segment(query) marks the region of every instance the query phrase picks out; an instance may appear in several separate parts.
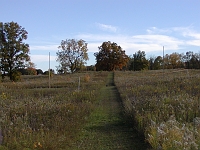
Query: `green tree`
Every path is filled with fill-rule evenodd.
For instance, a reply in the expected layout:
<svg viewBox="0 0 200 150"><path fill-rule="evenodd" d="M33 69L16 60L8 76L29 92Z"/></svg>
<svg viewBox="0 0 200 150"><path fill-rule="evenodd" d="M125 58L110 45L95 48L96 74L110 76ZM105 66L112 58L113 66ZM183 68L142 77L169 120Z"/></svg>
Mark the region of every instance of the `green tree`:
<svg viewBox="0 0 200 150"><path fill-rule="evenodd" d="M125 66L126 66L129 59L129 57L125 54L125 50L124 50L119 46L115 43L113 42L112 44L109 40L108 42L103 42L101 46L97 48L99 48L99 52L93 54L96 58L96 64L95 66L97 71L99 70L112 71L117 69L121 69Z"/></svg>
<svg viewBox="0 0 200 150"><path fill-rule="evenodd" d="M190 60L191 60L193 56L193 52L191 51L185 53L187 54L183 56L184 62L185 60L186 69L191 69L191 67Z"/></svg>
<svg viewBox="0 0 200 150"><path fill-rule="evenodd" d="M200 59L199 54L195 53L194 55L193 53L190 59L188 64L190 69L199 69L199 64L200 60L199 62Z"/></svg>
<svg viewBox="0 0 200 150"><path fill-rule="evenodd" d="M37 73L37 75L42 74L43 74L43 71L40 69L36 69Z"/></svg>
<svg viewBox="0 0 200 150"><path fill-rule="evenodd" d="M146 69L148 69L149 62L148 61L145 57L145 55L146 55L144 51L140 51L139 49L139 51L134 54L133 53L133 58L131 59L131 63L129 64L131 64L129 69L132 70L136 71L140 71Z"/></svg>
<svg viewBox="0 0 200 150"><path fill-rule="evenodd" d="M199 69L200 67L200 53L195 53L195 54L191 51L185 53L187 54L182 57L184 62L185 62L185 67L188 69Z"/></svg>
<svg viewBox="0 0 200 150"><path fill-rule="evenodd" d="M60 64L57 68L57 70L61 70L63 73L67 73L69 71L72 73L76 71L81 65L85 64L87 60L89 60L87 52L88 51L87 44L84 40L66 39L68 40L63 40L61 41L61 45L57 48L61 50L56 53L57 55L57 60Z"/></svg>
<svg viewBox="0 0 200 150"><path fill-rule="evenodd" d="M56 72L52 69L50 69L50 76L54 75L55 73ZM49 69L48 71L45 71L44 70L43 75L49 75Z"/></svg>
<svg viewBox="0 0 200 150"><path fill-rule="evenodd" d="M154 70L158 70L163 68L163 58L161 56L157 56L155 60L154 61L153 66Z"/></svg>
<svg viewBox="0 0 200 150"><path fill-rule="evenodd" d="M171 65L170 64L170 55L168 54L167 53L164 57L164 68L167 69L172 69Z"/></svg>
<svg viewBox="0 0 200 150"><path fill-rule="evenodd" d="M155 57L151 56L148 60L149 64L149 70L154 70L154 67Z"/></svg>
<svg viewBox="0 0 200 150"><path fill-rule="evenodd" d="M14 22L10 22L8 23L1 23L0 26L0 40L0 68L3 73L2 74L2 78L4 78L5 74L9 74L8 75L10 78L10 80L14 80L15 79L14 76L16 74L16 70L25 66L25 62L30 61L29 52L29 45L23 42L27 39L27 36L28 32L23 28L21 26Z"/></svg>

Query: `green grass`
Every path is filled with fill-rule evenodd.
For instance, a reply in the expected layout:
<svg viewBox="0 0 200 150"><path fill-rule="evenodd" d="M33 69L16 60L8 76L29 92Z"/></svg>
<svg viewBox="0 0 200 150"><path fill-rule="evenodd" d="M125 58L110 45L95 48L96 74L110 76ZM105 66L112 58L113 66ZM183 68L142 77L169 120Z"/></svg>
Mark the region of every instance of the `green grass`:
<svg viewBox="0 0 200 150"><path fill-rule="evenodd" d="M123 112L123 109L119 94L115 86L114 87L113 73L110 73L108 76L106 85L100 89L99 94L98 100L95 107L95 111L91 114L86 125L82 131L79 141L75 143L75 146L71 149L82 149L89 150L87 149L106 150L117 150L115 149L126 150L124 149L130 150L134 149L136 150L147 149L147 145L141 135L140 137L133 127L133 120L128 119Z"/></svg>

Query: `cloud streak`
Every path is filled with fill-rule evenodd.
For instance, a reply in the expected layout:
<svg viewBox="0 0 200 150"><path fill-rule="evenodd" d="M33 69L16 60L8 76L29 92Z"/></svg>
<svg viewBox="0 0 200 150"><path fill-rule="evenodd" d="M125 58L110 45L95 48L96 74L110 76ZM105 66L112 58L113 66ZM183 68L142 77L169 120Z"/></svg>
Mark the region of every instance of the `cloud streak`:
<svg viewBox="0 0 200 150"><path fill-rule="evenodd" d="M112 32L117 32L117 29L119 29L115 26L105 24L97 23L96 24L97 26L100 30Z"/></svg>
<svg viewBox="0 0 200 150"><path fill-rule="evenodd" d="M32 50L36 50L47 51L58 51L58 45L30 45L30 49Z"/></svg>
<svg viewBox="0 0 200 150"><path fill-rule="evenodd" d="M170 28L160 29L156 27L150 27L150 28L146 30L146 34L131 35L119 34L88 34L82 34L76 35L76 37L81 38L88 42L88 47L90 52L97 52L98 50L98 46L100 46L103 42L108 41L115 42L119 45L124 49L125 49L128 54L132 54L138 50L142 50L149 53L152 52L162 51L164 45L166 50L179 52L188 50L188 46L189 47L193 46L194 49L200 46L200 33L195 31L190 27L174 27Z"/></svg>
<svg viewBox="0 0 200 150"><path fill-rule="evenodd" d="M146 30L146 34L129 35L125 34L120 34L114 31L118 31L114 26L104 25L106 26L101 25L102 30L110 31L108 32L103 32L94 34L90 33L83 34L83 33L78 34L74 34L71 38L77 39L81 39L85 40L88 44L88 52L91 56L89 64L95 64L94 60L92 53L98 52L98 48L103 42L108 41L114 42L121 46L125 50L127 55L131 55L140 50L144 51L148 55L162 55L163 46L165 46L166 53L168 53L167 51L180 53L195 49L195 47L197 51L200 44L200 32L195 31L190 27L174 27L170 28L160 29L156 27L151 27ZM54 55L50 58L52 66L58 66L58 62L56 62L56 54L54 53L58 51L59 41L57 46L54 41L52 42L47 42L47 39L43 40L40 40L39 43L33 41L34 44L30 44L30 49L35 54L31 54L31 61L38 65L42 66L47 65L43 68L48 68L48 64L49 58L47 51ZM36 55L36 51L41 53Z"/></svg>
<svg viewBox="0 0 200 150"><path fill-rule="evenodd" d="M137 35L133 36L117 35L106 35L92 34L88 34L86 35L79 35L79 37L84 39L84 40L88 41L88 47L90 52L97 52L98 50L98 46L101 46L102 42L108 41L115 42L119 45L124 49L125 49L127 53L131 54L136 51L141 50L148 52L155 51L159 51L161 50L163 46L167 46L169 50L176 50L180 49L180 46L185 44L184 43L182 40L176 39L176 38L164 35L147 35Z"/></svg>
<svg viewBox="0 0 200 150"><path fill-rule="evenodd" d="M30 55L31 57L31 61L34 62L38 62L36 63L41 62L48 62L49 60L49 55ZM58 57L54 56L50 56L50 61L56 61L56 58Z"/></svg>
<svg viewBox="0 0 200 150"><path fill-rule="evenodd" d="M199 33L195 31L190 27L174 27L170 28L160 29L156 27L151 27L146 30L146 34L131 35L112 33L104 33L94 34L90 33L82 34L77 34L72 37L72 38L85 40L88 44L88 47L89 51L87 52L97 52L99 47L103 42L108 41L114 42L121 46L128 54L132 54L137 51L140 50L147 52L151 52L162 51L162 47L164 46L168 50L179 52L178 51L188 47L191 46L200 46L200 33ZM40 45L30 45L31 50L52 51L58 51L58 45L55 45L55 43L45 45L41 45L41 42ZM117 29L117 27L109 25L101 24L98 23L97 26L103 30L111 31L115 32Z"/></svg>

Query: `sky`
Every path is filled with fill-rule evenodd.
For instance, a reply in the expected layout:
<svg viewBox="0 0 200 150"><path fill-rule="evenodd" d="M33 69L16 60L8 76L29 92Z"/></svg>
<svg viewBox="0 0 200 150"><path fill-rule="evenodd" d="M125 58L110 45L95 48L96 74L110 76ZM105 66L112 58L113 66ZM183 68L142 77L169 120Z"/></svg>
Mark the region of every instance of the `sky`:
<svg viewBox="0 0 200 150"><path fill-rule="evenodd" d="M96 63L94 53L99 51L98 47L104 42L109 41L114 42L121 46L125 51L127 55L132 55L139 50L145 51L146 57L155 57L163 55L163 45L165 54L170 54L174 52L185 54L188 51L193 51L195 54L200 52L200 0L0 0L0 21L5 23L13 21L16 22L28 32L28 39L23 42L27 43L30 47L30 51L31 61L35 64L37 69L48 70L49 66L49 52L50 54L50 67L56 71L56 66L60 65L56 60L56 54L59 50L58 47L62 40L71 39L81 39L88 43L88 49L89 61L87 61L87 65L93 65Z"/></svg>

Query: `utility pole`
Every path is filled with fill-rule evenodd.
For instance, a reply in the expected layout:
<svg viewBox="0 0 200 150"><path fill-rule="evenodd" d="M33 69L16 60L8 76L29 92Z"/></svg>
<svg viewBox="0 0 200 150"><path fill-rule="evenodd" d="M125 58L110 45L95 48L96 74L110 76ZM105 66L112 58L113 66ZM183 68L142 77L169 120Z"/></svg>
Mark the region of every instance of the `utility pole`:
<svg viewBox="0 0 200 150"><path fill-rule="evenodd" d="M3 47L4 49L3 42L5 42L4 31L4 27L3 22L0 22L0 44L1 56L3 52L1 51L4 51ZM1 66L2 68L1 67L2 71L2 79L4 79L5 75L5 68ZM6 48L9 48L8 42L6 45ZM0 63L4 64L2 63L3 61L4 63L4 59L1 60L2 62Z"/></svg>
<svg viewBox="0 0 200 150"><path fill-rule="evenodd" d="M164 64L165 66L164 59L164 45L163 48L163 78L164 76Z"/></svg>
<svg viewBox="0 0 200 150"><path fill-rule="evenodd" d="M0 22L0 49L3 48L3 22Z"/></svg>
<svg viewBox="0 0 200 150"><path fill-rule="evenodd" d="M49 88L51 88L50 85L50 74L51 76L50 69L50 51L49 53Z"/></svg>

